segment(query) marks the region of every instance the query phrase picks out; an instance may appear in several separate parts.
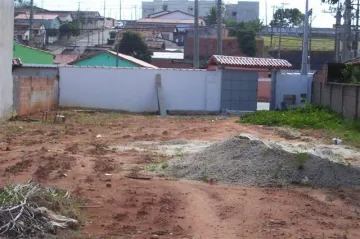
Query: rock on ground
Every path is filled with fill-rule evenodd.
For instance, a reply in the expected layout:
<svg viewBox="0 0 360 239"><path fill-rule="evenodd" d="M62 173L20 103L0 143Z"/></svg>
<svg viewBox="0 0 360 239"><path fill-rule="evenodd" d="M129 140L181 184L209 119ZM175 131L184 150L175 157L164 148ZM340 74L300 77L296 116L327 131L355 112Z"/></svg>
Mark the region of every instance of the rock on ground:
<svg viewBox="0 0 360 239"><path fill-rule="evenodd" d="M360 169L349 165L340 164L309 154L293 154L280 149L267 146L260 140L251 140L245 137L240 136L230 138L222 142L213 144L202 151L183 158L176 158L169 161L169 165L167 169L168 173L172 176L194 180L213 180L223 183L264 186L279 183L284 185L291 184L300 184L317 187L360 187Z"/></svg>

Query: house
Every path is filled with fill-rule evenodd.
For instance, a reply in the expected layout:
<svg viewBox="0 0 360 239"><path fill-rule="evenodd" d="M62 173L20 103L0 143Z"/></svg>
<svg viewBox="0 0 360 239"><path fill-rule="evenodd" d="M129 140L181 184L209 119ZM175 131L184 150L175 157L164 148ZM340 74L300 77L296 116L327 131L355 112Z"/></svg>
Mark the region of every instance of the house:
<svg viewBox="0 0 360 239"><path fill-rule="evenodd" d="M117 67L135 67L154 68L158 68L155 66L127 55L122 54L111 51L100 51L93 54L88 55L87 57L76 60L68 64L70 65L81 66L96 66ZM117 64L118 61L118 66Z"/></svg>
<svg viewBox="0 0 360 239"><path fill-rule="evenodd" d="M53 64L54 56L54 55L48 52L35 48L23 45L17 42L13 42L13 58L20 58L23 63L30 64Z"/></svg>
<svg viewBox="0 0 360 239"><path fill-rule="evenodd" d="M0 1L0 23L2 27L1 30L2 33L0 39L0 74L1 78L0 83L0 119L6 118L10 115L12 111L13 99L12 91L13 87L12 70L12 52L13 32L13 28L14 20L13 22L14 12L14 1Z"/></svg>
<svg viewBox="0 0 360 239"><path fill-rule="evenodd" d="M72 22L73 22L74 18L72 13L69 11L70 12L64 11L47 11L46 14L50 14L57 15L59 17L61 24Z"/></svg>
<svg viewBox="0 0 360 239"><path fill-rule="evenodd" d="M188 69L192 68L192 64L190 63L185 63L184 60L184 53L182 52L153 52L152 59L152 64L160 68L173 68L171 69L177 68L184 69Z"/></svg>
<svg viewBox="0 0 360 239"><path fill-rule="evenodd" d="M259 19L260 7L259 1L238 1L238 3L234 4L226 4L225 7L226 11L225 12L225 17L224 15L225 20L230 20L240 22L245 22Z"/></svg>
<svg viewBox="0 0 360 239"><path fill-rule="evenodd" d="M15 17L21 14L28 14L29 16L31 8L29 7L16 7L14 10L14 17ZM33 6L33 12L36 13L41 13L50 12L46 9L44 9L39 7Z"/></svg>
<svg viewBox="0 0 360 239"><path fill-rule="evenodd" d="M194 9L194 0L180 0L182 1L176 0L160 0L162 1L156 0L152 0L154 1L143 1L142 4L142 16L143 18L150 17L159 13L161 13L171 11L180 11L193 15L195 14ZM203 0L205 1L199 1L199 17L203 17L207 16L212 7L216 6L216 2L214 1L209 1Z"/></svg>
<svg viewBox="0 0 360 239"><path fill-rule="evenodd" d="M22 22L20 23L18 22L14 24L14 38L17 40L21 41L28 42L29 38L30 30L30 23L28 22ZM35 23L32 25L33 31L33 44L34 44L40 47L44 46L46 42L46 31L45 26L41 23Z"/></svg>
<svg viewBox="0 0 360 239"><path fill-rule="evenodd" d="M40 23L44 25L47 33L46 40L47 43L53 43L57 41L58 39L58 31L60 27L61 23L61 21L58 15L57 14L37 13L33 15L33 23ZM15 17L15 23L29 23L30 21L30 14L25 13L27 14L21 14ZM56 32L54 33L50 33L54 31Z"/></svg>

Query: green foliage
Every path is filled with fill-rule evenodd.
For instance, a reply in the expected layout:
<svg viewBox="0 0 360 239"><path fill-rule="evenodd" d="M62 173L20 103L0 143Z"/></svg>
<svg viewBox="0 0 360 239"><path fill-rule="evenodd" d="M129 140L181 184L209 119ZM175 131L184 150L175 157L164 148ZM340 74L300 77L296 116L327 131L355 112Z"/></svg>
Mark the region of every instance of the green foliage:
<svg viewBox="0 0 360 239"><path fill-rule="evenodd" d="M294 128L323 129L329 133L329 137L337 137L341 138L355 146L360 147L360 122L356 121L345 120L341 115L327 108L311 105L309 104L302 108L299 108L286 111L258 111L252 114L247 115L241 118L239 122L258 125L275 126L289 126Z"/></svg>
<svg viewBox="0 0 360 239"><path fill-rule="evenodd" d="M67 36L67 38L70 38L70 36L79 36L80 34L80 30L77 25L76 25L72 23L65 23L60 26L59 31L61 36Z"/></svg>
<svg viewBox="0 0 360 239"><path fill-rule="evenodd" d="M293 27L298 26L302 24L304 18L304 14L298 9L297 8L293 8L291 9L277 9L276 13L275 11L273 18L275 19L271 22L271 25L279 26L284 27Z"/></svg>
<svg viewBox="0 0 360 239"><path fill-rule="evenodd" d="M14 0L15 6L15 8L29 8L31 7L31 3L30 0ZM35 2L33 6L36 6Z"/></svg>
<svg viewBox="0 0 360 239"><path fill-rule="evenodd" d="M234 37L234 35L237 39L242 52L248 56L255 56L256 54L256 33L257 33L263 30L265 26L264 26L262 21L258 20L254 20L252 21L244 22L240 22L238 23L234 21L226 21L225 24L229 30L229 36Z"/></svg>
<svg viewBox="0 0 360 239"><path fill-rule="evenodd" d="M140 60L150 63L151 61L151 53L150 53L146 44L143 38L139 33L131 31L128 31L123 34L123 38L121 40L119 44L119 52L128 55L132 56Z"/></svg>
<svg viewBox="0 0 360 239"><path fill-rule="evenodd" d="M110 39L115 39L117 34L117 31L110 31L109 33Z"/></svg>
<svg viewBox="0 0 360 239"><path fill-rule="evenodd" d="M206 25L209 26L216 25L217 23L217 9L214 5L210 10L208 14L205 18Z"/></svg>
<svg viewBox="0 0 360 239"><path fill-rule="evenodd" d="M243 53L250 57L254 57L256 54L256 36L255 32L251 31L247 32L243 32L239 31L238 33L237 31L237 39L242 52Z"/></svg>
<svg viewBox="0 0 360 239"><path fill-rule="evenodd" d="M47 29L46 32L47 36L52 37L53 37L57 36L59 31L56 29Z"/></svg>
<svg viewBox="0 0 360 239"><path fill-rule="evenodd" d="M337 4L339 1L340 0L321 0L322 3L327 3L333 5Z"/></svg>
<svg viewBox="0 0 360 239"><path fill-rule="evenodd" d="M354 65L347 65L345 69L342 72L344 80L344 83L347 83L360 84L360 66Z"/></svg>

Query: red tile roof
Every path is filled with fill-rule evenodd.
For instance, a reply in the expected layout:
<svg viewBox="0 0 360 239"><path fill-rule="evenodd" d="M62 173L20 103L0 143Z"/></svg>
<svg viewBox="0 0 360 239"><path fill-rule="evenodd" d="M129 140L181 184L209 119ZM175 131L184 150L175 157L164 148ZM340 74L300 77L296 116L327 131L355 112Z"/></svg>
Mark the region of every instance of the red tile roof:
<svg viewBox="0 0 360 239"><path fill-rule="evenodd" d="M287 69L292 67L292 66L288 61L280 59L263 58L243 57L229 56L217 55L213 55L208 62L209 65L227 66L247 68L261 68L282 69Z"/></svg>
<svg viewBox="0 0 360 239"><path fill-rule="evenodd" d="M33 15L33 19L38 20L53 20L59 17L57 14L37 13ZM15 19L30 19L30 15L28 14L21 14L17 16L16 15Z"/></svg>
<svg viewBox="0 0 360 239"><path fill-rule="evenodd" d="M66 64L74 61L80 56L76 54L58 54L60 55L56 55L55 58L54 63L57 64Z"/></svg>

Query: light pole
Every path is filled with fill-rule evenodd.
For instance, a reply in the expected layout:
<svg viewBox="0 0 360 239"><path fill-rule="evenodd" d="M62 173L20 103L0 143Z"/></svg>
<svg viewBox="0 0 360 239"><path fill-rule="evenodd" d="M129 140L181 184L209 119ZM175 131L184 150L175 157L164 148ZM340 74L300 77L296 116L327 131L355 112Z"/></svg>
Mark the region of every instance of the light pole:
<svg viewBox="0 0 360 239"><path fill-rule="evenodd" d="M309 51L308 44L309 18L309 0L306 0L305 14L304 25L303 44L302 60L301 75L301 80L307 82L307 90L306 94L307 98L307 102L311 102L311 86L310 82L308 78L308 49ZM297 104L301 104L301 100L298 96L297 98ZM299 96L300 96L303 92L299 92Z"/></svg>

